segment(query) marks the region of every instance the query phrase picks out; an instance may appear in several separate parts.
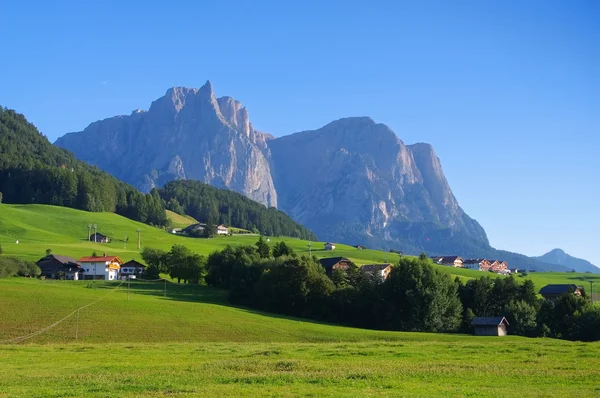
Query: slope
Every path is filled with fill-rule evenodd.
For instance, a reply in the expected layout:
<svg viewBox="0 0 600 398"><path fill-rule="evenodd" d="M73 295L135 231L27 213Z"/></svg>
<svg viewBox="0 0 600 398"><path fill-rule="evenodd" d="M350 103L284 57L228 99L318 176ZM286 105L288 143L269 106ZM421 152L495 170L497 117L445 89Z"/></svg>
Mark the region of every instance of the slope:
<svg viewBox="0 0 600 398"><path fill-rule="evenodd" d="M555 249L543 255L535 258L541 261L552 264L556 264L578 272L583 272L600 273L600 268L592 264L588 261L571 256L560 249Z"/></svg>

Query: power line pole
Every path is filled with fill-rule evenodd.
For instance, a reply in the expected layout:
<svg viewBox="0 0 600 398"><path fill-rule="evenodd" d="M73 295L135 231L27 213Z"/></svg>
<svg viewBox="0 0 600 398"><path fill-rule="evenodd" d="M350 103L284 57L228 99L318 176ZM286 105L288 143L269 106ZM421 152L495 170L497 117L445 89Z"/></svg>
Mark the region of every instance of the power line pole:
<svg viewBox="0 0 600 398"><path fill-rule="evenodd" d="M166 287L167 283L166 279L164 279L164 298L166 298Z"/></svg>
<svg viewBox="0 0 600 398"><path fill-rule="evenodd" d="M78 333L79 317L80 311L78 308L77 313L76 324L76 328L75 337L77 341L78 338Z"/></svg>
<svg viewBox="0 0 600 398"><path fill-rule="evenodd" d="M94 234L94 241L96 244L97 240L97 225L95 224L93 225L95 233Z"/></svg>
<svg viewBox="0 0 600 398"><path fill-rule="evenodd" d="M137 229L138 237L138 243L137 248L140 249L141 247L141 230L139 229Z"/></svg>
<svg viewBox="0 0 600 398"><path fill-rule="evenodd" d="M130 283L130 279L128 275L127 279L128 277L127 292L127 301L129 301L129 297Z"/></svg>
<svg viewBox="0 0 600 398"><path fill-rule="evenodd" d="M92 224L88 224L88 243L91 239L91 232Z"/></svg>
<svg viewBox="0 0 600 398"><path fill-rule="evenodd" d="M590 296L591 304L593 304L593 285L594 281L590 279L591 280L588 280L590 284Z"/></svg>

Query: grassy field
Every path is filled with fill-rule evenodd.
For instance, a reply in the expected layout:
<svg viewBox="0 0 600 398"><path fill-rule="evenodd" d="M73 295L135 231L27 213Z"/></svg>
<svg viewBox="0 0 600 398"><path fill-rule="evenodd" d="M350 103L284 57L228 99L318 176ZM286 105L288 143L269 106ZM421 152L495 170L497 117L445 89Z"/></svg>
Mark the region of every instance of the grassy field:
<svg viewBox="0 0 600 398"><path fill-rule="evenodd" d="M207 239L185 237L130 220L112 213L91 213L67 208L41 205L14 205L0 204L0 243L3 247L5 255L13 255L36 262L49 247L54 253L66 255L76 258L89 255L94 251L120 256L123 262L133 258L141 260L137 246L137 229L140 229L142 246L149 246L168 250L174 244L184 244L197 253L206 255L227 245L253 245L257 239L256 235L223 236ZM311 242L299 239L270 237L271 244L283 239L298 253L307 255L311 244L311 254L320 257L343 256L349 258L359 265L387 262L396 263L400 257L396 254L373 250L359 250L351 246L336 244L336 251L323 251L323 242ZM549 283L573 283L583 286L589 291L589 279L595 280L594 289L594 298L600 302L600 274L566 273L530 273L527 277L534 281L538 289ZM440 266L440 270L465 280L485 275L496 276L476 271ZM87 242L88 224L96 224L100 232L112 238L111 243L105 244ZM180 223L196 221L173 213L168 215ZM128 244L124 243L126 235L129 239Z"/></svg>
<svg viewBox="0 0 600 398"><path fill-rule="evenodd" d="M194 217L188 216L183 216L173 212L169 210L166 210L167 217L171 220L171 227L174 228L184 228L190 225L197 223L198 221L193 218Z"/></svg>
<svg viewBox="0 0 600 398"><path fill-rule="evenodd" d="M82 305L103 298L100 302L81 311L77 339L75 339L76 318L72 317L51 330L24 344L0 346L0 397L131 396L265 396L507 396L517 394L524 397L598 396L600 392L600 343L576 343L546 339L476 337L463 335L369 331L272 316L225 305L223 292L205 287L167 284L167 298L163 296L164 283L133 283L128 296L126 285L107 282L42 281L33 279L11 278L0 280L0 340L28 333L55 322Z"/></svg>

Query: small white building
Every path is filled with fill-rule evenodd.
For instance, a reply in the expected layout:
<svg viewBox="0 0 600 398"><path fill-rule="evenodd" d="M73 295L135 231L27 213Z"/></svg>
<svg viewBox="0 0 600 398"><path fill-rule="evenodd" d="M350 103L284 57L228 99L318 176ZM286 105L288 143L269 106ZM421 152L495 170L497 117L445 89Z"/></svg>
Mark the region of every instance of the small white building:
<svg viewBox="0 0 600 398"><path fill-rule="evenodd" d="M328 243L325 243L324 248L326 250L334 250L336 246L334 246L336 245L330 242L326 242Z"/></svg>
<svg viewBox="0 0 600 398"><path fill-rule="evenodd" d="M217 226L217 235L228 235L229 231L227 227L226 226L221 224Z"/></svg>
<svg viewBox="0 0 600 398"><path fill-rule="evenodd" d="M119 275L120 267L123 263L117 256L110 256L102 255L104 256L88 257L83 257L78 262L83 270L83 279L88 280L117 280Z"/></svg>

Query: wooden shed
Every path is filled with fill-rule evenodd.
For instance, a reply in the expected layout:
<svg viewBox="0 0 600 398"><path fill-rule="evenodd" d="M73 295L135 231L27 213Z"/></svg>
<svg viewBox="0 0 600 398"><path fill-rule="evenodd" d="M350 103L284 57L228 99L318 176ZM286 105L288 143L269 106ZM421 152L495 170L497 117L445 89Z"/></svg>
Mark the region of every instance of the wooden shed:
<svg viewBox="0 0 600 398"><path fill-rule="evenodd" d="M507 328L509 324L505 317L475 317L470 325L474 328L474 334L478 336L503 336L507 335Z"/></svg>

